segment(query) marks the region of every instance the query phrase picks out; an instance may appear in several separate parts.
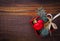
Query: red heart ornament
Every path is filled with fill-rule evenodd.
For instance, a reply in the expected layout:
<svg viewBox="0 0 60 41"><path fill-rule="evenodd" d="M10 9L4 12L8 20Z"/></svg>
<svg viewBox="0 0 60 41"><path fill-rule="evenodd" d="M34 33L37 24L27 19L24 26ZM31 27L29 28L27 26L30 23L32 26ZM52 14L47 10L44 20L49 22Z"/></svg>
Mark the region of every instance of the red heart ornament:
<svg viewBox="0 0 60 41"><path fill-rule="evenodd" d="M43 20L38 20L38 22L33 25L34 29L36 30L40 30L44 27L44 23Z"/></svg>

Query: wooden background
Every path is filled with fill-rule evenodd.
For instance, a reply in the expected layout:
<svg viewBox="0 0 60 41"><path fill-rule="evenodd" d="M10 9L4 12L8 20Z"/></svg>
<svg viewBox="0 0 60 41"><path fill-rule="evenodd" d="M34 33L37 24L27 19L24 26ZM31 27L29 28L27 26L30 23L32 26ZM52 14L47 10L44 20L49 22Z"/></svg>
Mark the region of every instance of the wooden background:
<svg viewBox="0 0 60 41"><path fill-rule="evenodd" d="M24 1L14 0L10 0L6 1L8 0L3 1L5 0L0 0L0 41L59 41L60 39L60 18L59 16L56 20L52 21L55 22L57 24L58 28L58 31L57 29L54 33L53 32L51 37L42 38L38 38L32 27L29 22L32 18L32 17L36 16L36 13L38 12L34 11L38 9L36 8L43 7L47 13L50 13L54 16L59 13L60 13L60 4L59 0L58 1L54 0L45 1L47 0L43 1L39 0L41 1L37 0L39 1L33 1L33 2L29 0L30 1L26 1L22 0ZM54 3L54 1L55 1L55 2ZM30 3L29 4L29 2L30 2Z"/></svg>
<svg viewBox="0 0 60 41"><path fill-rule="evenodd" d="M56 14L60 13L60 4L56 3L58 4L54 3L56 4L38 4L34 3L36 4L16 4L13 6L0 6L0 12L2 13L6 13L3 15L7 14L8 15L33 15L33 16L37 15L37 9L41 7L43 7L45 9L46 13ZM0 16L1 15L3 14L0 14Z"/></svg>

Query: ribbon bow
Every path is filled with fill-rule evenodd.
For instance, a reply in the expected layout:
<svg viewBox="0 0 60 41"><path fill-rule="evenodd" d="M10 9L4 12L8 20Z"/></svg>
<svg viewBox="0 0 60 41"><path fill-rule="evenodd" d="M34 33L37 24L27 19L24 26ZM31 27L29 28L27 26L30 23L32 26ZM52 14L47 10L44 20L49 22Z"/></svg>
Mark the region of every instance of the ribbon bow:
<svg viewBox="0 0 60 41"><path fill-rule="evenodd" d="M59 15L60 17L60 13L58 14L57 15L53 17L51 14L47 14L47 17L49 21L48 20L49 23L47 29L48 27L49 31L52 25L53 29L57 29L58 28L56 24L52 22L52 21L58 17ZM50 17L49 18L49 16L50 16Z"/></svg>
<svg viewBox="0 0 60 41"><path fill-rule="evenodd" d="M55 19L59 16L60 16L60 13L54 16L54 17L50 14L48 14L46 15L49 21L46 23L45 23L44 27L46 28L44 29L50 30L51 29L51 27L52 25L53 29L58 29L57 25L55 23L51 22ZM50 31L50 35L51 35L51 31Z"/></svg>
<svg viewBox="0 0 60 41"><path fill-rule="evenodd" d="M48 22L44 24L44 28L42 29L41 34L43 36L47 36L50 32L50 37L51 35L51 31L50 30L52 25L53 29L58 29L57 25L55 23L51 22L58 17L59 15L60 17L60 13L55 16L54 17L50 14L48 14L46 15L49 21Z"/></svg>

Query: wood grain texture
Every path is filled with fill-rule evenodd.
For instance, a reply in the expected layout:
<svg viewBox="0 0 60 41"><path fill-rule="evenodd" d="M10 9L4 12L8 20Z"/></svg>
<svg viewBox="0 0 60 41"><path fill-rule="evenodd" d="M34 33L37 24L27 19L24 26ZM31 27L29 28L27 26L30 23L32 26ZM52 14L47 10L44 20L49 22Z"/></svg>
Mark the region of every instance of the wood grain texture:
<svg viewBox="0 0 60 41"><path fill-rule="evenodd" d="M37 8L42 7L45 9L46 12L48 13L51 13L52 15L55 15L57 14L60 13L60 2L55 0L53 1L53 0L44 0L41 2L41 0L38 0L38 1L37 0L33 0L33 1L36 1L32 3L32 0L26 1L26 0L0 0L0 41L59 41L60 40L60 17L58 17L56 20L52 21L57 24L58 27L58 30L55 31L55 32L53 32L51 37L45 37L45 38L38 38L38 36L36 35L36 33L34 32L34 29L32 28L32 25L29 22L34 17L37 15L36 13L38 12L36 10L37 10ZM21 4L22 2L23 4ZM23 1L25 1L23 2ZM54 2L55 1L55 2Z"/></svg>
<svg viewBox="0 0 60 41"><path fill-rule="evenodd" d="M60 24L59 26L60 22L57 21L60 21L60 17L59 17L55 20L54 21L57 25L58 26L58 30L57 30L54 32L53 32L51 37L39 38L38 37L34 31L34 29L33 29L31 24L29 22L32 18L34 16L27 16L23 15L25 16L22 16L18 15L20 16L16 15L4 15L0 16L0 41L59 41L60 39Z"/></svg>
<svg viewBox="0 0 60 41"><path fill-rule="evenodd" d="M0 12L6 13L3 15L7 14L6 15L8 14L9 15L31 15L36 16L37 10L38 8L43 7L47 13L55 14L60 13L60 4L28 4L30 5L24 4L15 4L15 6L8 6L10 7L5 6L1 7L3 6L0 6ZM1 15L1 14L0 13L0 15Z"/></svg>

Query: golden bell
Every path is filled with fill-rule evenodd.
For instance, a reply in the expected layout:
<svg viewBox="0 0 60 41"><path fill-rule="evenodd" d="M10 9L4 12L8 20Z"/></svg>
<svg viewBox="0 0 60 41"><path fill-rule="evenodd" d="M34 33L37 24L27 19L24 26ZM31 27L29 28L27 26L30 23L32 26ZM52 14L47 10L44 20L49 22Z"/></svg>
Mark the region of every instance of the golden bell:
<svg viewBox="0 0 60 41"><path fill-rule="evenodd" d="M34 18L33 23L37 23L37 20L35 19Z"/></svg>

